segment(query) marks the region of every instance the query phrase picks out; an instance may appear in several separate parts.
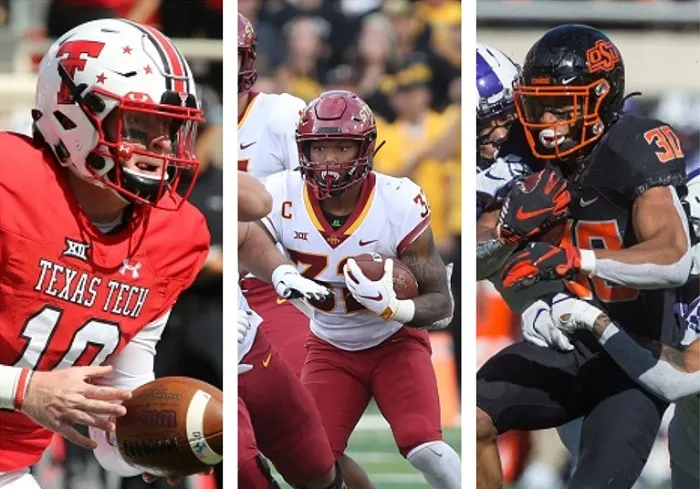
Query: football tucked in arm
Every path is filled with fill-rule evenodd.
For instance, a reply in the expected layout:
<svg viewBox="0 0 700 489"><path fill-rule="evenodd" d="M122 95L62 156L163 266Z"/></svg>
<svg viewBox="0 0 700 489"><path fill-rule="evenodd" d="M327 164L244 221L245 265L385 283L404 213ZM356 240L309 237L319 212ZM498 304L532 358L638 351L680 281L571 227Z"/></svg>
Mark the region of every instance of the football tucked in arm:
<svg viewBox="0 0 700 489"><path fill-rule="evenodd" d="M120 453L127 462L147 472L160 477L185 476L205 471L222 461L223 437L223 395L221 391L208 383L185 377L162 377L133 390L133 397L123 403L127 410L127 415L116 419L116 442Z"/></svg>
<svg viewBox="0 0 700 489"><path fill-rule="evenodd" d="M394 263L393 274L393 285L397 295L399 300L415 298L419 295L419 291L417 282L411 270L396 257L391 257ZM384 262L388 257L382 254L373 252L359 255L354 258L358 266L366 277L370 280L377 281L381 279L384 274Z"/></svg>

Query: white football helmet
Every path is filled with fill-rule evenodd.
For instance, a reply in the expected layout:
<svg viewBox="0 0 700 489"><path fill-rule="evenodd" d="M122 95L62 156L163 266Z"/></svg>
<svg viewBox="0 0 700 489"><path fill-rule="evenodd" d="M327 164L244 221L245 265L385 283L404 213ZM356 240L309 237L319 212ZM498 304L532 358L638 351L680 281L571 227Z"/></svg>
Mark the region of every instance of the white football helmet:
<svg viewBox="0 0 700 489"><path fill-rule="evenodd" d="M103 19L82 24L62 36L49 48L40 65L36 91L35 108L32 112L35 128L54 153L59 162L83 179L99 186L113 189L130 202L172 209L176 208L186 199L194 184L200 164L193 153L198 124L205 121L196 94L192 73L186 61L172 41L156 29L123 19ZM190 170L194 177L183 199L173 198L183 170ZM172 198L163 199L166 194Z"/></svg>
<svg viewBox="0 0 700 489"><path fill-rule="evenodd" d="M514 93L513 86L520 73L520 67L501 51L485 44L477 42L476 53L477 62L476 79L477 90L476 97L477 120L481 120L491 118L507 112L514 112Z"/></svg>

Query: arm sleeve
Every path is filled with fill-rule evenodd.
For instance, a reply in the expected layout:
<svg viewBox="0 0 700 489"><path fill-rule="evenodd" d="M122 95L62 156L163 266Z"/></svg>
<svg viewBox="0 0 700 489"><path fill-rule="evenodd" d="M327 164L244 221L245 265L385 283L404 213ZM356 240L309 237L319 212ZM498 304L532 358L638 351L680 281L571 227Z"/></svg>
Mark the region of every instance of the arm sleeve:
<svg viewBox="0 0 700 489"><path fill-rule="evenodd" d="M419 236L430 226L431 216L431 210L427 198L420 187L407 178L402 178L398 189L397 190L398 196L395 202L391 206L392 211L396 216L394 227L394 238L396 245L396 253L399 257L403 251Z"/></svg>
<svg viewBox="0 0 700 489"><path fill-rule="evenodd" d="M154 370L154 359L156 351L156 345L160 339L171 312L169 311L158 319L145 326L140 332L136 334L123 350L109 360L104 364L113 366L113 371L101 380L104 384L129 390L133 390L155 379ZM134 467L126 462L120 454L116 446L116 439L103 431L92 428L89 429L91 439L96 441L98 445L94 452L96 459L105 470L116 473L122 477L128 477L141 474L142 470Z"/></svg>
<svg viewBox="0 0 700 489"><path fill-rule="evenodd" d="M655 395L669 402L674 402L684 397L700 393L700 370L693 372L687 372L676 369L664 359L658 359L647 349L637 343L623 330L611 323L606 329L599 341L605 349L629 376Z"/></svg>

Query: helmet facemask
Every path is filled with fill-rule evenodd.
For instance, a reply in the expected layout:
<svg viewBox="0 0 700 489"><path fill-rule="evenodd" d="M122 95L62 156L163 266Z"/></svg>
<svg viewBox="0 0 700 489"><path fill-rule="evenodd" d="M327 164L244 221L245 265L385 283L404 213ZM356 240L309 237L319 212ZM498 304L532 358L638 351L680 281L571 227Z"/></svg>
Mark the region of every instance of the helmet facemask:
<svg viewBox="0 0 700 489"><path fill-rule="evenodd" d="M372 159L376 152L374 148L376 140L376 135L368 135L364 137L351 138L346 136L342 137L321 137L315 135L298 138L300 149L300 170L303 177L309 184L318 200L323 200L340 195L349 188L365 179L372 167ZM313 154L324 149L339 152L341 161L313 161ZM348 161L342 161L343 157L341 148L353 154ZM318 144L323 142L337 144Z"/></svg>
<svg viewBox="0 0 700 489"><path fill-rule="evenodd" d="M611 87L606 80L601 79L585 86L537 86L517 84L515 88L515 103L518 118L525 129L526 138L535 157L542 159L565 159L573 155L600 138L606 129L600 114L600 108Z"/></svg>
<svg viewBox="0 0 700 489"><path fill-rule="evenodd" d="M199 162L194 154L194 147L198 125L204 122L203 112L192 94L165 91L157 104L147 95L132 92L123 97L97 87L87 94L81 94L82 87L75 85L59 62L59 72L70 88L73 99L92 123L98 135L97 145L86 159L86 167L96 182L117 192L128 201L170 210L176 209L191 193L199 168ZM194 174L189 186L182 195L183 199L174 199L176 207L167 204L161 199L167 194L172 195L176 193L180 177L185 170ZM101 118L100 113L108 107L113 107L107 115Z"/></svg>

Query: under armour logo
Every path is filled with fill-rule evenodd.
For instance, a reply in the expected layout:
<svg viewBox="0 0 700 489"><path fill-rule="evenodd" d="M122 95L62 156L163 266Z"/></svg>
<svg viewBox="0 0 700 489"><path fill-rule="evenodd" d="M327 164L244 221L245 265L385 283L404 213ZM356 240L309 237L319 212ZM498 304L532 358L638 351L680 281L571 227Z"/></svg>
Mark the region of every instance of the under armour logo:
<svg viewBox="0 0 700 489"><path fill-rule="evenodd" d="M81 260L87 262L87 251L90 246L88 243L83 243L69 239L70 238L65 238L67 248L62 252L61 256L73 257Z"/></svg>
<svg viewBox="0 0 700 489"><path fill-rule="evenodd" d="M128 259L124 259L123 264L119 271L122 275L126 275L126 272L129 271L131 272L131 277L136 280L139 276L139 271L142 266L140 262L136 262L135 264L131 265Z"/></svg>

